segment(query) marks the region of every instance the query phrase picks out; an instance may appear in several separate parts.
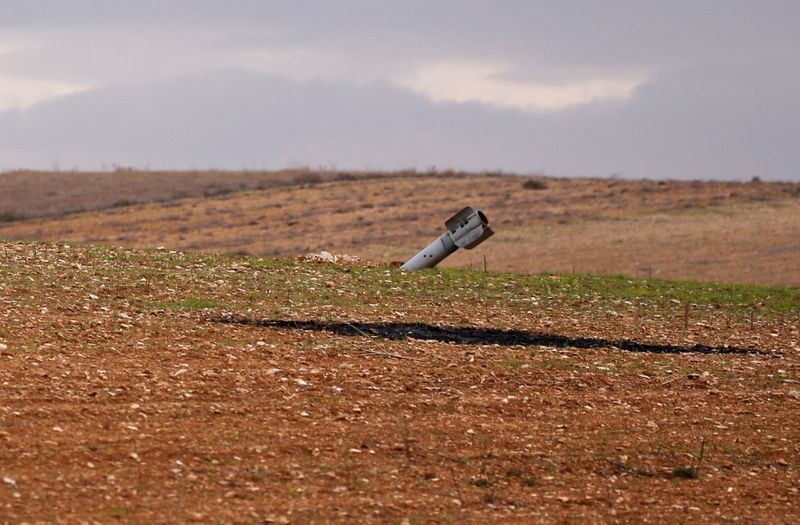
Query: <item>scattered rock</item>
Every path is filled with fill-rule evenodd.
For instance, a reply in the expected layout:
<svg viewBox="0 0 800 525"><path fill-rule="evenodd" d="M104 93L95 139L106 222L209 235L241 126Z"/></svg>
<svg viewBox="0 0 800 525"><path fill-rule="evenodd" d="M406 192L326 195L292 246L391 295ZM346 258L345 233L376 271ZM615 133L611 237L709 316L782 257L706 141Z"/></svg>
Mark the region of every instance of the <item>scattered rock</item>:
<svg viewBox="0 0 800 525"><path fill-rule="evenodd" d="M302 262L323 263L332 263L350 265L362 264L362 259L356 256L341 254L333 254L326 251L322 251L317 253L312 253L298 257L298 261Z"/></svg>

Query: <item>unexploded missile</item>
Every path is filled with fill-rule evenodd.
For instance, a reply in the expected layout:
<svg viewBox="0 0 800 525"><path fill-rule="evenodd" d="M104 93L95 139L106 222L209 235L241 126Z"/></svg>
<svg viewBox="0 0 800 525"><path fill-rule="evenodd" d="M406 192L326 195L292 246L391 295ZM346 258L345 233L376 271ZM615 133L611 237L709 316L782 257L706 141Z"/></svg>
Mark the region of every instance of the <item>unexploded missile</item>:
<svg viewBox="0 0 800 525"><path fill-rule="evenodd" d="M494 234L484 213L477 209L467 206L450 218L445 224L447 231L400 267L404 270L415 270L433 267L450 255L459 248L472 249Z"/></svg>

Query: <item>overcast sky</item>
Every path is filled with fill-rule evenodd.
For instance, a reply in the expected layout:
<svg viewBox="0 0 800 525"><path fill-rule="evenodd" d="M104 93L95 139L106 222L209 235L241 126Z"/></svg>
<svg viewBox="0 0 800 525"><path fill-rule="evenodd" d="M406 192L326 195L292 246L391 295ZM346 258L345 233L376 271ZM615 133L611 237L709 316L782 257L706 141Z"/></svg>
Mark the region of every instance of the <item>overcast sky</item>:
<svg viewBox="0 0 800 525"><path fill-rule="evenodd" d="M492 169L563 176L619 176L635 178L768 179L800 181L800 2L796 0L533 1L292 1L0 0L0 168L94 169L116 165L144 168L276 168L307 165L354 169Z"/></svg>

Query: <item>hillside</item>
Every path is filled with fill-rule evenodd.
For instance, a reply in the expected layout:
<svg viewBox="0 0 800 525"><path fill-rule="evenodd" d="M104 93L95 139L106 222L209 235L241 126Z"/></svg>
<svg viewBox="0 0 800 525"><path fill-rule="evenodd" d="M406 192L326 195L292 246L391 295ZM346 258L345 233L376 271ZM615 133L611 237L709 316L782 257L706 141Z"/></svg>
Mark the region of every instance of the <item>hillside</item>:
<svg viewBox="0 0 800 525"><path fill-rule="evenodd" d="M529 275L446 269L409 274L381 264L315 264L288 258L270 259L50 243L0 242L0 498L3 519L12 522L234 522L238 523L533 522L793 522L800 516L800 291L796 289L575 275Z"/></svg>
<svg viewBox="0 0 800 525"><path fill-rule="evenodd" d="M334 171L310 171L306 169L290 169L274 171L142 171L118 166L114 171L94 172L52 172L21 170L0 173L0 223L16 221L39 217L59 217L69 213L108 209L140 203L157 202L167 202L189 197L222 195L237 191L291 186L326 181L376 177L392 177L398 174L356 173L345 173Z"/></svg>
<svg viewBox="0 0 800 525"><path fill-rule="evenodd" d="M93 212L0 223L0 238L61 240L135 247L163 247L184 251L250 254L263 256L297 255L324 250L352 254L379 261L405 261L439 234L444 221L464 205L481 206L498 234L474 251L457 253L445 262L448 267L483 268L485 258L489 269L525 272L554 271L780 285L800 285L800 185L787 183L750 183L531 178L502 175L375 173L346 174L305 172L282 176L287 180L259 190L239 190L235 182L244 174L205 174L193 183L198 196L110 208ZM164 174L146 179L152 186L138 200L157 194L169 196L181 180L190 180L190 174ZM224 181L230 175L230 182L213 182L216 188L227 188L223 195L202 196L211 180ZM113 190L109 179L104 179L103 195ZM133 189L125 199L136 201Z"/></svg>

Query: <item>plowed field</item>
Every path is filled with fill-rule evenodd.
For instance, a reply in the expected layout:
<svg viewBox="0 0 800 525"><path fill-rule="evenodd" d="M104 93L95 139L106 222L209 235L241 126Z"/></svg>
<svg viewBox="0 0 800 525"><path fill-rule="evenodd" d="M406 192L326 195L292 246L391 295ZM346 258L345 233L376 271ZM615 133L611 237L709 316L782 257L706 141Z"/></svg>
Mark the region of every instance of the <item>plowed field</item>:
<svg viewBox="0 0 800 525"><path fill-rule="evenodd" d="M0 523L373 523L459 522L792 523L800 520L800 292L795 288L721 285L582 275L525 275L463 270L439 270L408 274L388 266L320 264L295 261L43 243L2 242L0 256Z"/></svg>

